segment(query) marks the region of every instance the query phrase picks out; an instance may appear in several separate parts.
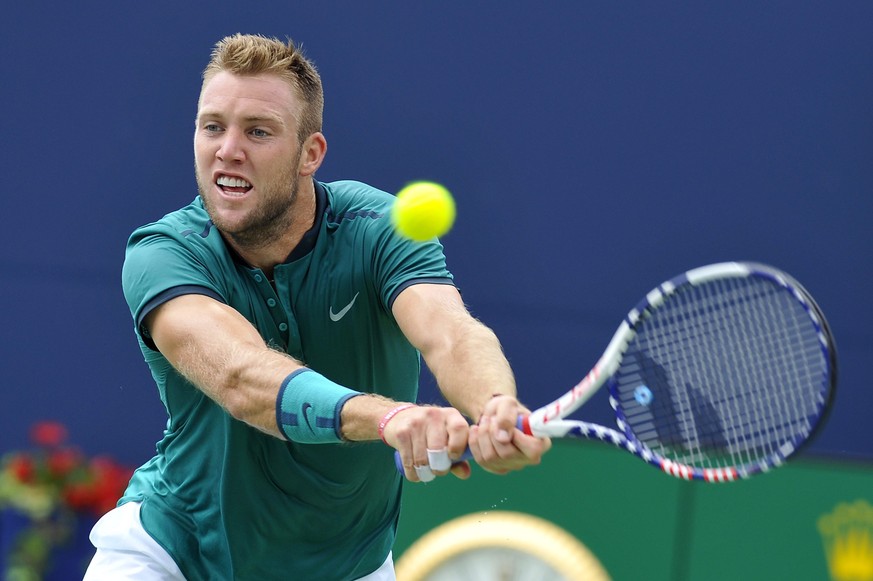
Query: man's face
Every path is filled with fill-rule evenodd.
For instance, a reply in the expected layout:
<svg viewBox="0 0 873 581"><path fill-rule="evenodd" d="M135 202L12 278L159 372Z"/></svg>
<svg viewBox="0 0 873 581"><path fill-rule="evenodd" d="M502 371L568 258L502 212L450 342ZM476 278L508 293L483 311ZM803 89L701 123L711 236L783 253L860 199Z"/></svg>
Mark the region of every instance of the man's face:
<svg viewBox="0 0 873 581"><path fill-rule="evenodd" d="M220 71L203 87L199 102L194 142L196 175L201 197L213 223L225 234L242 246L259 247L269 242L290 224L298 187L301 152L297 131L301 104L290 84L274 75L240 76Z"/></svg>

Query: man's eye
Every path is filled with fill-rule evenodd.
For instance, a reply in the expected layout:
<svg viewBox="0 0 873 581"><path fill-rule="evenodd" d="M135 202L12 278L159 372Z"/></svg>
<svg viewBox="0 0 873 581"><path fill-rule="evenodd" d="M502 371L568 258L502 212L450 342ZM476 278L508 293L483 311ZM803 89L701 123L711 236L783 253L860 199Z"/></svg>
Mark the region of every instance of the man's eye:
<svg viewBox="0 0 873 581"><path fill-rule="evenodd" d="M270 136L268 132L262 129L253 129L251 132L253 136L261 138Z"/></svg>
<svg viewBox="0 0 873 581"><path fill-rule="evenodd" d="M204 126L204 130L207 132L217 132L221 131L221 129L219 125L213 123L209 123Z"/></svg>

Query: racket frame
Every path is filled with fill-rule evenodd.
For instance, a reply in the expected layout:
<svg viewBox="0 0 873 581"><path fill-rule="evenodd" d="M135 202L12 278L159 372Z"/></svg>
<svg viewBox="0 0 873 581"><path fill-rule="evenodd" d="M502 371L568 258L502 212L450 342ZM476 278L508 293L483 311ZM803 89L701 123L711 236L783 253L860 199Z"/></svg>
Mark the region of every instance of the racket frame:
<svg viewBox="0 0 873 581"><path fill-rule="evenodd" d="M604 441L625 449L652 465L677 478L710 482L727 482L750 477L781 465L810 439L824 422L834 395L837 374L835 345L828 324L817 304L801 285L787 274L764 264L748 262L724 262L696 268L663 283L651 291L627 315L614 334L603 354L588 374L574 387L556 400L519 419L519 428L526 434L541 437L571 437ZM635 328L641 319L660 305L679 289L688 284L701 285L716 278L762 276L791 292L796 300L805 308L817 332L827 367L827 387L819 397L817 412L808 432L799 434L779 446L775 452L762 460L734 467L704 468L689 465L662 457L638 439L626 422L615 392L614 375L620 366L623 355L636 333ZM617 430L589 422L565 419L593 396L605 383L610 390L610 403L616 414Z"/></svg>

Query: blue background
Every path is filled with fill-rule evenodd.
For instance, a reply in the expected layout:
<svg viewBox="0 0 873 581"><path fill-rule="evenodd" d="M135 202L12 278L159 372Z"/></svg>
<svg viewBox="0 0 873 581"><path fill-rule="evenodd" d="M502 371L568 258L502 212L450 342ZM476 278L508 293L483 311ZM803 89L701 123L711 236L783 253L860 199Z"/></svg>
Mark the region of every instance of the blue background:
<svg viewBox="0 0 873 581"><path fill-rule="evenodd" d="M191 144L200 73L216 40L239 31L296 39L321 69L326 92L327 159L319 179L358 179L392 192L414 178L440 180L456 193L459 214L455 229L444 239L451 268L474 314L496 330L517 373L521 396L531 407L546 403L578 381L598 357L622 316L650 287L688 268L722 260L747 259L770 263L789 271L813 293L830 320L841 355L841 388L829 423L811 450L816 453L873 460L873 391L863 369L873 361L872 314L866 299L873 296L873 197L873 2L724 2L714 3L542 2L380 2L24 2L4 7L0 25L0 165L3 181L0 274L3 385L0 389L0 451L25 446L29 424L38 419L62 420L82 447L137 465L152 455L166 418L138 348L119 285L125 240L135 227L189 202L196 193ZM585 418L611 423L606 399L600 394L586 407ZM438 399L426 379L422 399Z"/></svg>

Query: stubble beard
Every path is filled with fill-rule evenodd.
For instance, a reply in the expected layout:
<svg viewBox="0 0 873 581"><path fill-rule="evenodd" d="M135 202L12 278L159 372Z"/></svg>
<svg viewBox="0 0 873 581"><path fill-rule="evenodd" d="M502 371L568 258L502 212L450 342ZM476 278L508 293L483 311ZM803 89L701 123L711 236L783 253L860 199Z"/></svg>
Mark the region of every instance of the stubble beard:
<svg viewBox="0 0 873 581"><path fill-rule="evenodd" d="M229 238L238 248L253 250L261 249L274 242L291 228L294 222L294 207L298 199L299 177L297 170L300 155L299 153L293 163L285 168L282 172L272 183L266 184L263 188L262 202L241 222L231 223L223 219L206 193L214 184L202 182L198 171L196 173L199 192L205 208L212 222L225 237Z"/></svg>

